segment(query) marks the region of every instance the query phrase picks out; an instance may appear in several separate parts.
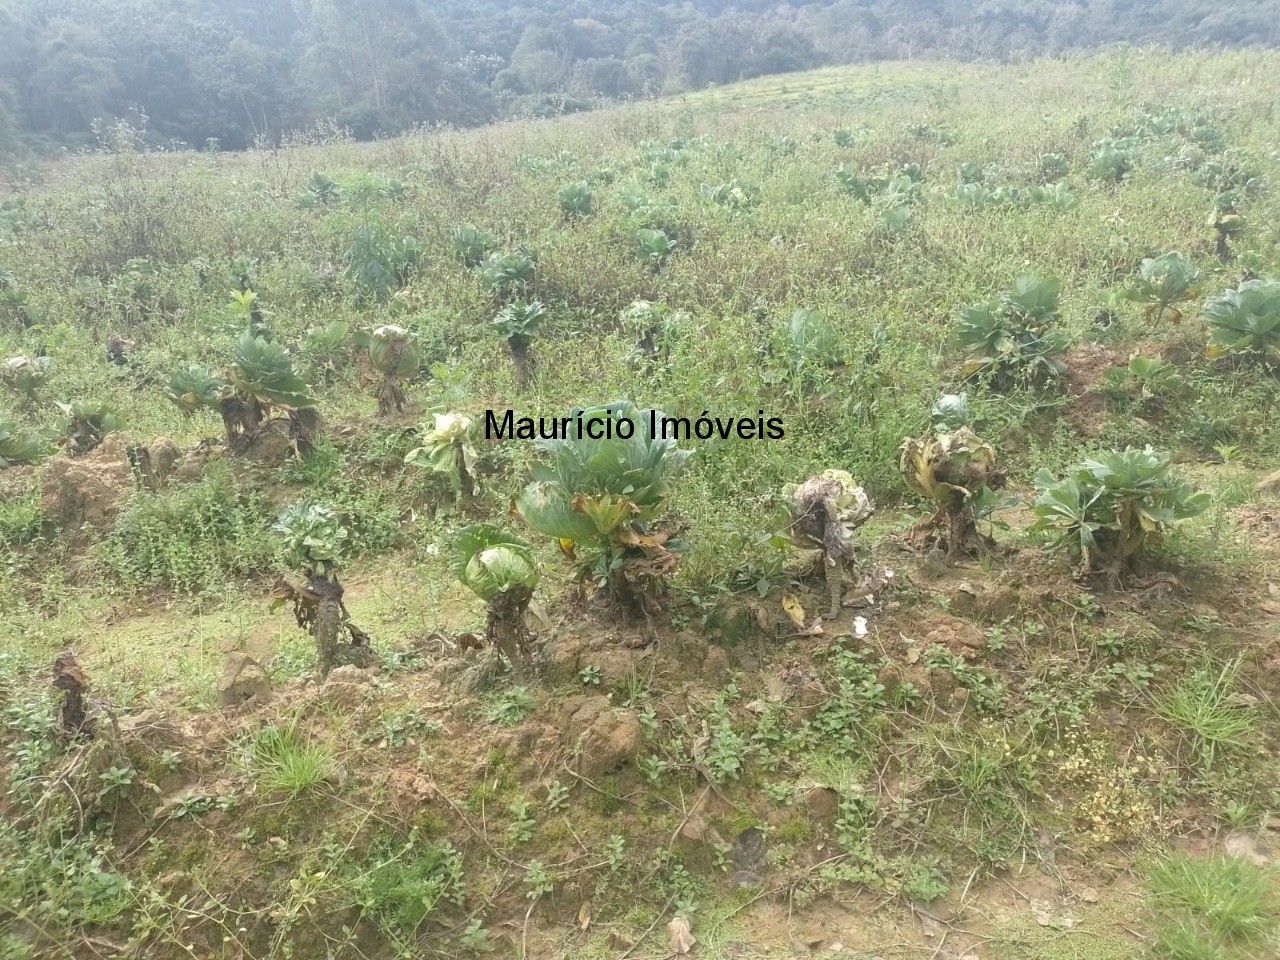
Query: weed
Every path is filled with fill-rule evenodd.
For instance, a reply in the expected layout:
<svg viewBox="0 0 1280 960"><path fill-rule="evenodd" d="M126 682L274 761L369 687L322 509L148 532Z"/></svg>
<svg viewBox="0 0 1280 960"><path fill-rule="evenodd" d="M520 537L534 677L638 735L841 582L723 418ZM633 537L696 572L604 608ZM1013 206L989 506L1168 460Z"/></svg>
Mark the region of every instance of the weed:
<svg viewBox="0 0 1280 960"><path fill-rule="evenodd" d="M1174 960L1262 955L1280 931L1280 898L1276 894L1274 873L1240 858L1219 855L1203 859L1175 853L1153 863L1148 872L1149 904L1158 917L1156 953Z"/></svg>
<svg viewBox="0 0 1280 960"><path fill-rule="evenodd" d="M561 812L567 808L570 792L569 788L557 780L548 785L547 808L553 812Z"/></svg>
<svg viewBox="0 0 1280 960"><path fill-rule="evenodd" d="M532 810L532 805L526 801L515 801L508 806L507 811L511 818L506 833L508 841L517 845L527 843L532 839L536 823Z"/></svg>
<svg viewBox="0 0 1280 960"><path fill-rule="evenodd" d="M293 798L317 789L335 777L337 769L331 748L327 744L306 739L295 727L268 727L256 736L250 748L249 763L265 790Z"/></svg>
<svg viewBox="0 0 1280 960"><path fill-rule="evenodd" d="M537 703L526 687L514 687L493 697L485 709L485 717L490 722L505 726L517 726L536 709Z"/></svg>
<svg viewBox="0 0 1280 960"><path fill-rule="evenodd" d="M1235 701L1236 683L1242 661L1235 659L1219 666L1205 665L1193 671L1168 693L1156 701L1156 710L1167 721L1190 735L1194 757L1203 769L1210 769L1223 750L1243 748L1255 740L1256 725L1256 711Z"/></svg>
<svg viewBox="0 0 1280 960"><path fill-rule="evenodd" d="M526 895L528 899L536 901L554 890L554 880L548 868L540 861L535 859L526 864L524 882L528 889Z"/></svg>

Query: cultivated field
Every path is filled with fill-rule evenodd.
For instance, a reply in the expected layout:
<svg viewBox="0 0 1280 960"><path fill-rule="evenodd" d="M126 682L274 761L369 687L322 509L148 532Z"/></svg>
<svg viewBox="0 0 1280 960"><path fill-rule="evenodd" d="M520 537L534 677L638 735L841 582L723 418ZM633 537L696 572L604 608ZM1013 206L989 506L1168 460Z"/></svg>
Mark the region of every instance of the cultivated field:
<svg viewBox="0 0 1280 960"><path fill-rule="evenodd" d="M145 154L121 126L108 153L65 159L0 192L0 364L0 542L0 958L706 957L1255 960L1280 955L1280 768L1276 761L1280 656L1280 116L1280 55L1120 52L1016 67L898 63L784 76L608 112L360 144L318 133L274 152ZM548 418L604 406L641 424L630 441L486 439L485 414ZM644 435L651 408L681 424L679 444ZM785 437L758 438L771 417Z"/></svg>

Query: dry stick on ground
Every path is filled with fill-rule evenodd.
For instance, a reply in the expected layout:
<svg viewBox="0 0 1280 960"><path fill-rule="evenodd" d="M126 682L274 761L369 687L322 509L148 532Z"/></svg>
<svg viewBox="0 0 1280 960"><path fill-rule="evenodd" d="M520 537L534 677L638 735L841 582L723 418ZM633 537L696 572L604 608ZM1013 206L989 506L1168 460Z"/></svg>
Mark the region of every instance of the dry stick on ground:
<svg viewBox="0 0 1280 960"><path fill-rule="evenodd" d="M521 949L521 960L527 960L528 954L528 932L530 920L538 901L534 898L530 903L525 916L522 930Z"/></svg>
<svg viewBox="0 0 1280 960"><path fill-rule="evenodd" d="M617 960L627 960L652 933L653 931L662 920L665 915L667 910L675 900L675 894L673 893L658 911L653 922L650 925L640 936Z"/></svg>
<svg viewBox="0 0 1280 960"><path fill-rule="evenodd" d="M562 760L562 769L576 779L580 781L590 789L604 797L612 800L616 799L621 801L625 801L637 796L644 794L644 790L638 790L621 797L616 797L606 792L586 777L575 771L569 766L567 757Z"/></svg>

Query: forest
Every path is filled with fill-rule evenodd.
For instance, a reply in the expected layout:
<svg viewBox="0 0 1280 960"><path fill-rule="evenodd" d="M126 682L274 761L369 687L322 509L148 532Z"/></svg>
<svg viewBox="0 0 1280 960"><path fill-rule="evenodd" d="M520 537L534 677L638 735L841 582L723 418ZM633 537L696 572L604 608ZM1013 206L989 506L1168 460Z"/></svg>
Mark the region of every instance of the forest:
<svg viewBox="0 0 1280 960"><path fill-rule="evenodd" d="M361 140L431 125L473 126L499 118L564 114L622 100L645 98L815 67L902 59L1017 60L1120 43L1240 47L1280 43L1280 20L1269 0L1242 0L1228 5L1209 0L1101 0L958 3L944 0L823 0L662 3L654 0L552 2L548 0L188 0L0 0L0 157L13 159L98 146L124 121L152 147L238 150L322 127L341 128Z"/></svg>

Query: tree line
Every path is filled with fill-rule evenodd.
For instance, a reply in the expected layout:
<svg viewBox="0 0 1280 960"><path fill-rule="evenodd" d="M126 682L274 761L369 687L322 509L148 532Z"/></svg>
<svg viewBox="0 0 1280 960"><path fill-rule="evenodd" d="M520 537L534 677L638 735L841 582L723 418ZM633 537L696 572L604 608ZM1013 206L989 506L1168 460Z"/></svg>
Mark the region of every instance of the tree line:
<svg viewBox="0 0 1280 960"><path fill-rule="evenodd" d="M1118 42L1188 45L1276 45L1280 34L1272 0L984 0L968 3L944 0L621 0L0 0L0 155L92 146L113 121L126 120L152 144L239 149L321 123L335 123L362 139L422 124L474 125L513 115L548 115L590 108L602 102L653 96L826 65L907 58L1002 59L1056 54Z"/></svg>

